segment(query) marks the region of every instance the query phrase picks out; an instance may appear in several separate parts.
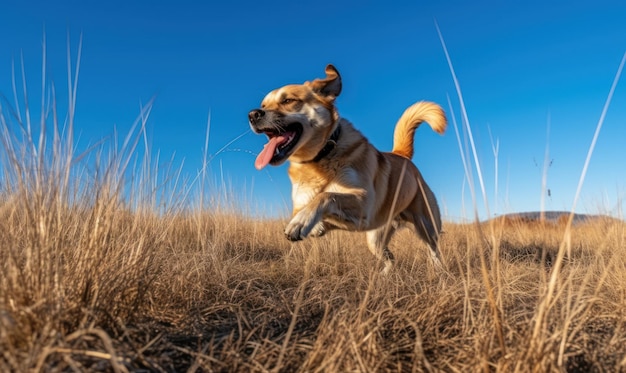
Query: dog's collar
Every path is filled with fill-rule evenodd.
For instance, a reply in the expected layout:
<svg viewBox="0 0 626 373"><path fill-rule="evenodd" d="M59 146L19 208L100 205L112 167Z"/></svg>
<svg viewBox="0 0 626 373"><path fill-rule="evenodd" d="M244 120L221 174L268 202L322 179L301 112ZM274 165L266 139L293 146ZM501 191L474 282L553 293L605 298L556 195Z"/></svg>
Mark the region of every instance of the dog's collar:
<svg viewBox="0 0 626 373"><path fill-rule="evenodd" d="M314 163L318 162L325 157L336 147L338 138L339 138L341 131L341 124L338 123L336 128L329 139L325 145L315 157L311 160L303 162L301 163Z"/></svg>

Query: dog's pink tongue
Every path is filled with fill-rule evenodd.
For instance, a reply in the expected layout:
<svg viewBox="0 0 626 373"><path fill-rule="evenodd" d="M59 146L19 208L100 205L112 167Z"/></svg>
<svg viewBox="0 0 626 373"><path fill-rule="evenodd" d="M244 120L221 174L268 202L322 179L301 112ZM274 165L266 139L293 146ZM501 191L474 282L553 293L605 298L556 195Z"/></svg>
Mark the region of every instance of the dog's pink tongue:
<svg viewBox="0 0 626 373"><path fill-rule="evenodd" d="M255 169L260 170L269 164L275 152L276 147L287 139L283 136L275 136L270 139L268 143L264 146L263 150L260 152L255 161Z"/></svg>

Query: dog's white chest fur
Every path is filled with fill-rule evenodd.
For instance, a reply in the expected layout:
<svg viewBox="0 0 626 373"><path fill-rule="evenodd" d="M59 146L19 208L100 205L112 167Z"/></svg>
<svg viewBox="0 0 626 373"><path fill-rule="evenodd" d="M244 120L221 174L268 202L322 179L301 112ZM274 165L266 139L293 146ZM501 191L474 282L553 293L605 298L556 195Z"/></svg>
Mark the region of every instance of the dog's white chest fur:
<svg viewBox="0 0 626 373"><path fill-rule="evenodd" d="M303 183L299 183L295 182L297 183L293 183L292 190L292 197L293 207L295 211L298 211L308 204L322 188L318 187L313 187L309 185Z"/></svg>
<svg viewBox="0 0 626 373"><path fill-rule="evenodd" d="M321 179L317 182L314 179L307 182L293 180L292 197L294 210L298 211L311 202L316 195L323 192L353 194L363 194L362 182L359 177L359 175L352 167L347 167L339 172L335 178L329 182Z"/></svg>

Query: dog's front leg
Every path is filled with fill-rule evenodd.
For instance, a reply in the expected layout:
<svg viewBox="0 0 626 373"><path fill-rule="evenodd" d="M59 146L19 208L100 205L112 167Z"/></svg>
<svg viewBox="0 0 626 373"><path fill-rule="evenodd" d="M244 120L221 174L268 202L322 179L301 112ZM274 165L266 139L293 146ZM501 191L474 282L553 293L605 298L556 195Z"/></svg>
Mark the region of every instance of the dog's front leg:
<svg viewBox="0 0 626 373"><path fill-rule="evenodd" d="M329 229L324 221L319 221L312 229L309 235L313 237L321 237L325 235L328 231Z"/></svg>
<svg viewBox="0 0 626 373"><path fill-rule="evenodd" d="M286 237L291 241L298 241L308 236L312 231L319 224L325 219L331 220L333 224L339 227L350 230L360 230L367 229L368 225L367 214L364 210L363 198L357 195L337 193L324 192L317 195L313 200L297 213L293 217L286 227L285 232Z"/></svg>

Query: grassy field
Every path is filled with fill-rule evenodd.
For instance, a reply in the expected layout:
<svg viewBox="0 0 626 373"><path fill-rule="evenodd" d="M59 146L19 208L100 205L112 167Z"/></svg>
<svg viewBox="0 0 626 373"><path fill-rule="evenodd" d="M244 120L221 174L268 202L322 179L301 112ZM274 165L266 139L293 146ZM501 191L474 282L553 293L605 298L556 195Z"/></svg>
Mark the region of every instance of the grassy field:
<svg viewBox="0 0 626 373"><path fill-rule="evenodd" d="M88 156L73 154L71 131L44 133L41 140L25 131L17 136L5 120L2 132L2 178L0 197L0 371L119 371L317 371L321 372L444 371L573 371L626 371L626 227L622 221L598 219L568 228L566 218L555 224L503 218L479 225L446 224L440 245L447 271L438 271L431 265L426 247L407 230L399 232L390 245L398 263L390 275L382 276L379 265L367 249L362 233L332 232L326 237L291 244L282 236L284 221L256 219L214 201L189 203L182 194L170 194L167 185L177 182L178 177L156 177L148 163L135 160L141 130L113 150L96 149ZM131 163L141 172L128 172Z"/></svg>
<svg viewBox="0 0 626 373"><path fill-rule="evenodd" d="M398 264L390 276L382 276L361 235L341 232L291 245L281 236L283 222L262 221L227 213L178 213L161 217L151 212L131 213L109 198L69 209L59 200L34 195L4 194L0 212L0 332L0 371L362 371L618 371L626 369L626 266L626 226L616 221L596 221L575 227L571 235L571 256L564 259L551 294L549 288L564 230L557 226L503 220L483 227L447 224L441 247L448 273L437 272L430 263L426 248L406 229L391 242Z"/></svg>
<svg viewBox="0 0 626 373"><path fill-rule="evenodd" d="M565 218L553 223L502 218L479 224L445 224L440 246L446 270L436 270L431 263L426 246L407 230L399 232L390 243L397 263L390 275L381 275L381 266L367 250L363 234L331 231L326 237L290 244L282 235L285 220L260 219L231 206L229 198L205 196L207 174L186 185L179 171L158 169L147 151L140 151L149 104L125 140L99 143L84 153L77 153L73 136L74 85L70 79L70 102L67 116L58 120L54 105L42 109L41 121L32 126L27 109L0 107L0 372L81 372L85 371L226 372L414 372L429 371L474 372L478 371L559 372L626 371L626 223L613 219L598 219L571 226Z"/></svg>

